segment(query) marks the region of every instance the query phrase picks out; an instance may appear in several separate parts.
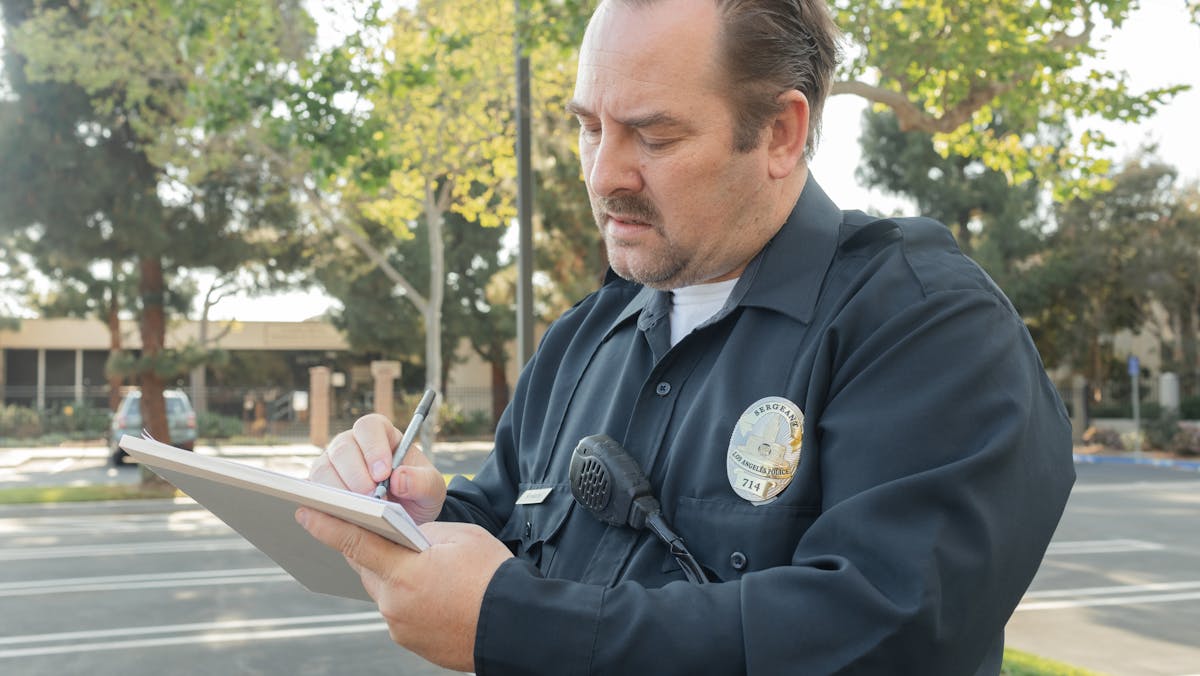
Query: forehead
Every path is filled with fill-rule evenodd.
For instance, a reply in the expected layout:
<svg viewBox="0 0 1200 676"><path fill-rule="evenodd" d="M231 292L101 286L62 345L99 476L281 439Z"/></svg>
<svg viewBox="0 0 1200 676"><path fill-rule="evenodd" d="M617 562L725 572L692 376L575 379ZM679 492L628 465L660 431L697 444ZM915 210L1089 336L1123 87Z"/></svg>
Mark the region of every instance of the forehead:
<svg viewBox="0 0 1200 676"><path fill-rule="evenodd" d="M635 6L622 0L605 0L593 15L582 44L575 90L575 102L599 113L598 106L617 106L623 109L653 107L674 100L700 104L704 97L721 97L725 90L717 63L718 14L713 0L664 0Z"/></svg>

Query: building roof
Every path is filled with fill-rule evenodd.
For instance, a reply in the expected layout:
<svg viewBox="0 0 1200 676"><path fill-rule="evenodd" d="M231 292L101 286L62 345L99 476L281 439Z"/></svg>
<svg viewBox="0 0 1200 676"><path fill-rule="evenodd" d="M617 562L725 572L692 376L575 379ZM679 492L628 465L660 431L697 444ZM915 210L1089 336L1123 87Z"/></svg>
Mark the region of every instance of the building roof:
<svg viewBox="0 0 1200 676"><path fill-rule="evenodd" d="M344 336L330 323L317 320L298 322L219 321L208 321L207 335L217 338L213 346L229 350L348 350L349 346ZM98 319L57 318L53 319L22 319L17 331L0 329L0 349L65 349L108 350L111 342L107 325ZM199 321L173 322L168 328L166 341L168 346L179 347L197 341L200 331ZM137 321L127 320L121 322L122 347L126 349L141 349L141 342Z"/></svg>

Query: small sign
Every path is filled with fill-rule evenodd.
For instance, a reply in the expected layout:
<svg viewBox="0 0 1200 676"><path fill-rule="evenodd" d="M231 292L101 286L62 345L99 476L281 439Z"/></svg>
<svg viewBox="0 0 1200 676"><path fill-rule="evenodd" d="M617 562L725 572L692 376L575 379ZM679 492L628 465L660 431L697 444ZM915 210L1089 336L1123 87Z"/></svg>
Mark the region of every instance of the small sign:
<svg viewBox="0 0 1200 676"><path fill-rule="evenodd" d="M516 505L537 504L544 502L547 497L551 492L553 487L543 487L545 488L528 489L521 494L516 501Z"/></svg>
<svg viewBox="0 0 1200 676"><path fill-rule="evenodd" d="M1130 355L1128 359L1128 373L1132 376L1136 376L1140 374L1140 369L1138 356Z"/></svg>

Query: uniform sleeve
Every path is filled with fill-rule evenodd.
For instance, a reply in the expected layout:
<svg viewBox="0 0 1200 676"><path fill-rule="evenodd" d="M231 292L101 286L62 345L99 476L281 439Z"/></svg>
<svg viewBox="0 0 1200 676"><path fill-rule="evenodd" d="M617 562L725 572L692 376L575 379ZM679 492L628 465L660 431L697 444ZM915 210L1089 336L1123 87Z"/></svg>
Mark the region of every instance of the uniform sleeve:
<svg viewBox="0 0 1200 676"><path fill-rule="evenodd" d="M518 444L512 422L515 410L519 416L526 389L524 383L519 382L513 400L505 410L498 424L494 447L473 479L468 480L460 476L454 477L448 487L446 500L437 520L476 523L495 535L507 520L516 499L516 491L519 483L516 452ZM522 380L533 370L527 368L522 376Z"/></svg>
<svg viewBox="0 0 1200 676"><path fill-rule="evenodd" d="M1074 477L1068 420L1021 322L1002 300L983 290L934 293L859 337L852 326L829 332L820 354L806 413L812 423L804 450L820 463L822 512L798 543L790 565L749 573L737 581L699 586L677 581L656 590L625 582L608 589L543 577L523 561L507 561L494 576L484 598L476 641L476 668L479 674L779 674L971 674L997 671L1003 627L1034 575L1064 507Z"/></svg>

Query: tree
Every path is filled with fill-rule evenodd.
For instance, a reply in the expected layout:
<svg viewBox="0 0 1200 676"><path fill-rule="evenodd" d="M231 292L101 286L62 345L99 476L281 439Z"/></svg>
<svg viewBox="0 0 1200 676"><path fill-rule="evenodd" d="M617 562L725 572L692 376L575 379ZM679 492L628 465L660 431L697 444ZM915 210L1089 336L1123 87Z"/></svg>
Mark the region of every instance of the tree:
<svg viewBox="0 0 1200 676"><path fill-rule="evenodd" d="M1128 194L1137 202L1138 264L1136 276L1154 302L1146 313L1151 319L1148 328L1158 336L1162 349L1162 370L1178 372L1185 393L1200 394L1200 264L1200 185L1193 183L1183 186L1177 185L1177 171L1154 157L1151 148L1128 160L1114 179L1121 194Z"/></svg>
<svg viewBox="0 0 1200 676"><path fill-rule="evenodd" d="M1157 228L1165 216L1163 173L1142 171L1135 164L1110 176L1114 187L1109 193L1071 200L1056 207L1057 228L1048 240L1046 250L1023 267L1030 301L1021 310L1047 362L1067 366L1090 382L1092 401L1100 401L1101 386L1108 378L1112 359L1111 336L1123 330L1140 332L1150 318L1153 297L1147 283L1147 232Z"/></svg>
<svg viewBox="0 0 1200 676"><path fill-rule="evenodd" d="M937 152L932 135L922 131L902 131L893 112L868 112L864 114L863 132L860 138L862 153L857 176L866 185L910 198L915 202L918 213L938 220L950 227L964 252L970 255L982 254L991 259L986 266L993 274L1006 272L1012 263L1021 260L1029 254L1031 245L1036 246L1038 223L1024 229L1025 221L1035 214L1038 204L1037 185L1031 181L1013 186L1001 172L987 168L980 160L958 156L944 157ZM987 243L983 251L975 252L977 237Z"/></svg>
<svg viewBox="0 0 1200 676"><path fill-rule="evenodd" d="M974 157L1018 183L1034 178L1053 186L1060 201L1104 186L1109 164L1103 153L1112 145L1098 130L1078 130L1071 143L1061 146L1040 141L1038 133L1046 124L1071 128L1090 115L1135 124L1187 86L1183 85L1132 92L1125 74L1098 66L1104 50L1097 38L1097 27L1110 26L1117 31L1137 5L1130 0L1052 0L1048 2L1017 0L977 3L942 0L908 0L898 3L869 0L838 0L835 4L837 21L852 44L831 95L853 94L894 111L903 131L920 130L933 135L939 154ZM1003 126L995 126L997 111L1004 111Z"/></svg>
<svg viewBox="0 0 1200 676"><path fill-rule="evenodd" d="M47 278L58 284L57 297L31 300L48 315L91 314L105 321L110 330L110 351L115 354L123 350L118 315L133 294L132 263L126 261L132 253L119 238L111 236L111 222L105 215L117 208L117 196L135 190L136 164L120 137L87 122L95 117L87 93L75 83L30 80L25 74L25 57L10 45L5 51L5 71L14 96L0 103L0 150L7 159L0 167L0 229L9 229L12 245L26 253L28 261ZM34 9L33 3L8 1L3 4L5 23L14 27L26 23ZM120 399L121 376L109 375L109 405L114 410ZM24 294L28 300L33 293L27 285Z"/></svg>
<svg viewBox="0 0 1200 676"><path fill-rule="evenodd" d="M340 174L342 215L332 214L331 222L387 275L399 294L419 311L425 333L425 360L427 387L439 389L438 377L443 371L443 320L447 278L446 221L450 213L486 228L507 225L514 216L515 172L513 110L513 6L503 3L478 4L454 0L428 0L411 9L401 8L391 22L392 36L377 54L382 70L378 88L368 93L372 108L371 143L349 158ZM389 263L390 251L419 232L428 244L428 283L416 284L410 271L401 272ZM396 241L380 249L358 230L347 229L345 215L353 213L389 229Z"/></svg>
<svg viewBox="0 0 1200 676"><path fill-rule="evenodd" d="M457 349L464 338L482 359L492 365L494 407L507 405L508 386L505 369L515 322L512 280L500 273L510 268L502 253L503 228L484 228L451 211L445 215L446 301L444 306L442 339L443 367L435 379L442 390ZM415 306L396 298L394 283L380 268L350 251L345 263L325 266L316 273L327 290L340 299L343 307L332 317L356 351L389 355L417 363L423 371L421 334L413 329L422 319ZM404 270L423 293L430 278L428 228L414 228L410 239L397 240L391 230L368 220L361 220L356 225L374 248L387 252L387 262L394 270Z"/></svg>
<svg viewBox="0 0 1200 676"><path fill-rule="evenodd" d="M251 261L281 262L274 242L294 219L290 187L266 169L265 161L249 150L263 146L273 104L287 77L286 59L300 52L312 29L295 2L163 2L52 3L6 0L4 7L9 33L7 68L17 99L5 102L0 117L4 149L20 148L15 157L35 156L31 164L12 170L19 182L3 184L0 208L7 226L22 229L49 250L57 246L83 260L110 260L113 289L119 272L137 281L142 357L114 360L114 368L137 373L143 392L143 412L151 433L167 439L166 417L161 394L166 378L183 373L203 355L195 349L169 350L164 342L173 273L188 268L234 269Z"/></svg>

